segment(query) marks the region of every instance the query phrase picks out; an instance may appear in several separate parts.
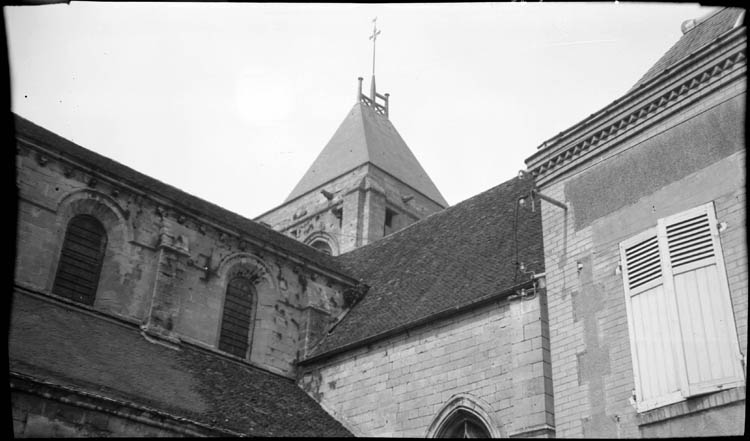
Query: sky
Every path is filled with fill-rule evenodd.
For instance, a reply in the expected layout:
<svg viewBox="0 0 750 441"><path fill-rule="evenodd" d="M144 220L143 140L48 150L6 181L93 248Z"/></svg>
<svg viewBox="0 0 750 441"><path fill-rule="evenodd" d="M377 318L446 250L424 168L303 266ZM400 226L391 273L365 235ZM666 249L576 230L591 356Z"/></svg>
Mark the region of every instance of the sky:
<svg viewBox="0 0 750 441"><path fill-rule="evenodd" d="M189 193L252 219L282 204L356 102L357 77L364 77L364 90L370 90L373 18L377 17L376 77L379 94L390 93L390 120L451 206L516 176L539 145L623 95L681 36L680 23L716 10L688 3L593 3L317 4L189 3L118 3L72 2L68 4L4 7L10 67L12 111L78 144Z"/></svg>

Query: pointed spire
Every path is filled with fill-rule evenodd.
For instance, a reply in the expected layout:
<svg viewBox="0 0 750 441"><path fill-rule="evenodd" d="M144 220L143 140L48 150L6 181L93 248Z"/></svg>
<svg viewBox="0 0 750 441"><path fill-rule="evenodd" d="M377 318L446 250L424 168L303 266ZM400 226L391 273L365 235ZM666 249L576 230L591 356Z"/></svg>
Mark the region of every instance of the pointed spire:
<svg viewBox="0 0 750 441"><path fill-rule="evenodd" d="M292 191L286 200L288 202L311 192L319 193L323 186L327 183L346 175L358 167L369 163L405 184L415 191L443 207L449 206L444 198L391 122L380 114L374 106L369 104L367 96L361 95L360 101L356 103L308 170Z"/></svg>

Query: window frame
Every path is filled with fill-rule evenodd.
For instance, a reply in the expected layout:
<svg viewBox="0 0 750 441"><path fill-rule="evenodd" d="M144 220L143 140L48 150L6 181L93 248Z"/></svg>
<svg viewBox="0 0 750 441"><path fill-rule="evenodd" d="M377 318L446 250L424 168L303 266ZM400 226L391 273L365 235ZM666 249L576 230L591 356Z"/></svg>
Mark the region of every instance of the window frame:
<svg viewBox="0 0 750 441"><path fill-rule="evenodd" d="M102 270L107 251L109 240L106 227L98 218L90 214L82 213L73 216L68 220L60 247L56 266L57 266L51 289L52 294L83 305L93 306L95 303L101 277ZM70 253L82 254L70 248L70 244L73 243L71 226L76 222L83 219L92 222L99 231L94 233L99 234L98 245L99 249L95 256L85 256L95 261L90 272L94 276L90 285L86 287L89 292L85 295L77 296L82 298L77 298L60 292L61 284L61 273L66 266L75 266L67 259L73 259Z"/></svg>
<svg viewBox="0 0 750 441"><path fill-rule="evenodd" d="M216 348L222 352L245 360L249 360L252 349L252 342L257 312L257 301L258 293L252 278L247 275L243 271L239 270L230 275L226 280L224 287L224 295L221 316L216 343ZM250 308L246 333L244 337L246 346L243 355L239 355L223 348L226 341L223 342L222 337L225 336L224 331L224 326L227 315L227 301L231 284L238 279L242 279L249 284Z"/></svg>

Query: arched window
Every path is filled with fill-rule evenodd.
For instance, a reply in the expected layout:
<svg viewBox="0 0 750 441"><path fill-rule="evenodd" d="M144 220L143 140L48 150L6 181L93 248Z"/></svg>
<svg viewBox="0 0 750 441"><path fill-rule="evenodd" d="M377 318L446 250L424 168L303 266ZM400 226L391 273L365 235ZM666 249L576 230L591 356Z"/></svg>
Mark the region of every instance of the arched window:
<svg viewBox="0 0 750 441"><path fill-rule="evenodd" d="M319 251L329 255L332 255L332 249L330 245L325 241L321 240L317 240L313 242L312 241L311 246Z"/></svg>
<svg viewBox="0 0 750 441"><path fill-rule="evenodd" d="M447 420L437 434L437 438L491 438L489 431L481 420L471 413L464 410L458 410Z"/></svg>
<svg viewBox="0 0 750 441"><path fill-rule="evenodd" d="M53 287L53 293L87 305L93 305L94 302L107 242L107 237L105 229L97 219L89 215L77 215L70 220L67 227Z"/></svg>
<svg viewBox="0 0 750 441"><path fill-rule="evenodd" d="M219 349L239 357L246 358L249 346L249 336L253 319L254 291L253 283L249 278L242 276L237 276L229 280L226 292L219 342Z"/></svg>

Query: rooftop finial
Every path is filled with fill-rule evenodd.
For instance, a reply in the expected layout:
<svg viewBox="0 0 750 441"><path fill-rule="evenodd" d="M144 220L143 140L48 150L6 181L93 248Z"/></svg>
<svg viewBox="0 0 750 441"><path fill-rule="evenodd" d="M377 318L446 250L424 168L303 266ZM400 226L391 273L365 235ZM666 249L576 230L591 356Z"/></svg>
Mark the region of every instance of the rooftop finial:
<svg viewBox="0 0 750 441"><path fill-rule="evenodd" d="M358 87L359 101L373 108L378 113L385 116L387 119L389 110L388 100L389 98L389 94L382 95L377 93L375 79L375 64L376 44L376 40L381 31L377 29L376 24L377 16L372 20L373 24L373 28L372 35L368 38L373 41L373 51L372 74L370 93L369 98L362 93L362 77L357 78L359 82ZM382 104L378 102L379 98L382 102Z"/></svg>
<svg viewBox="0 0 750 441"><path fill-rule="evenodd" d="M372 75L374 79L375 73L375 66L376 40L381 31L377 29L376 24L377 17L376 17L372 20L373 24L373 32L369 39L373 41L373 54L372 71Z"/></svg>

